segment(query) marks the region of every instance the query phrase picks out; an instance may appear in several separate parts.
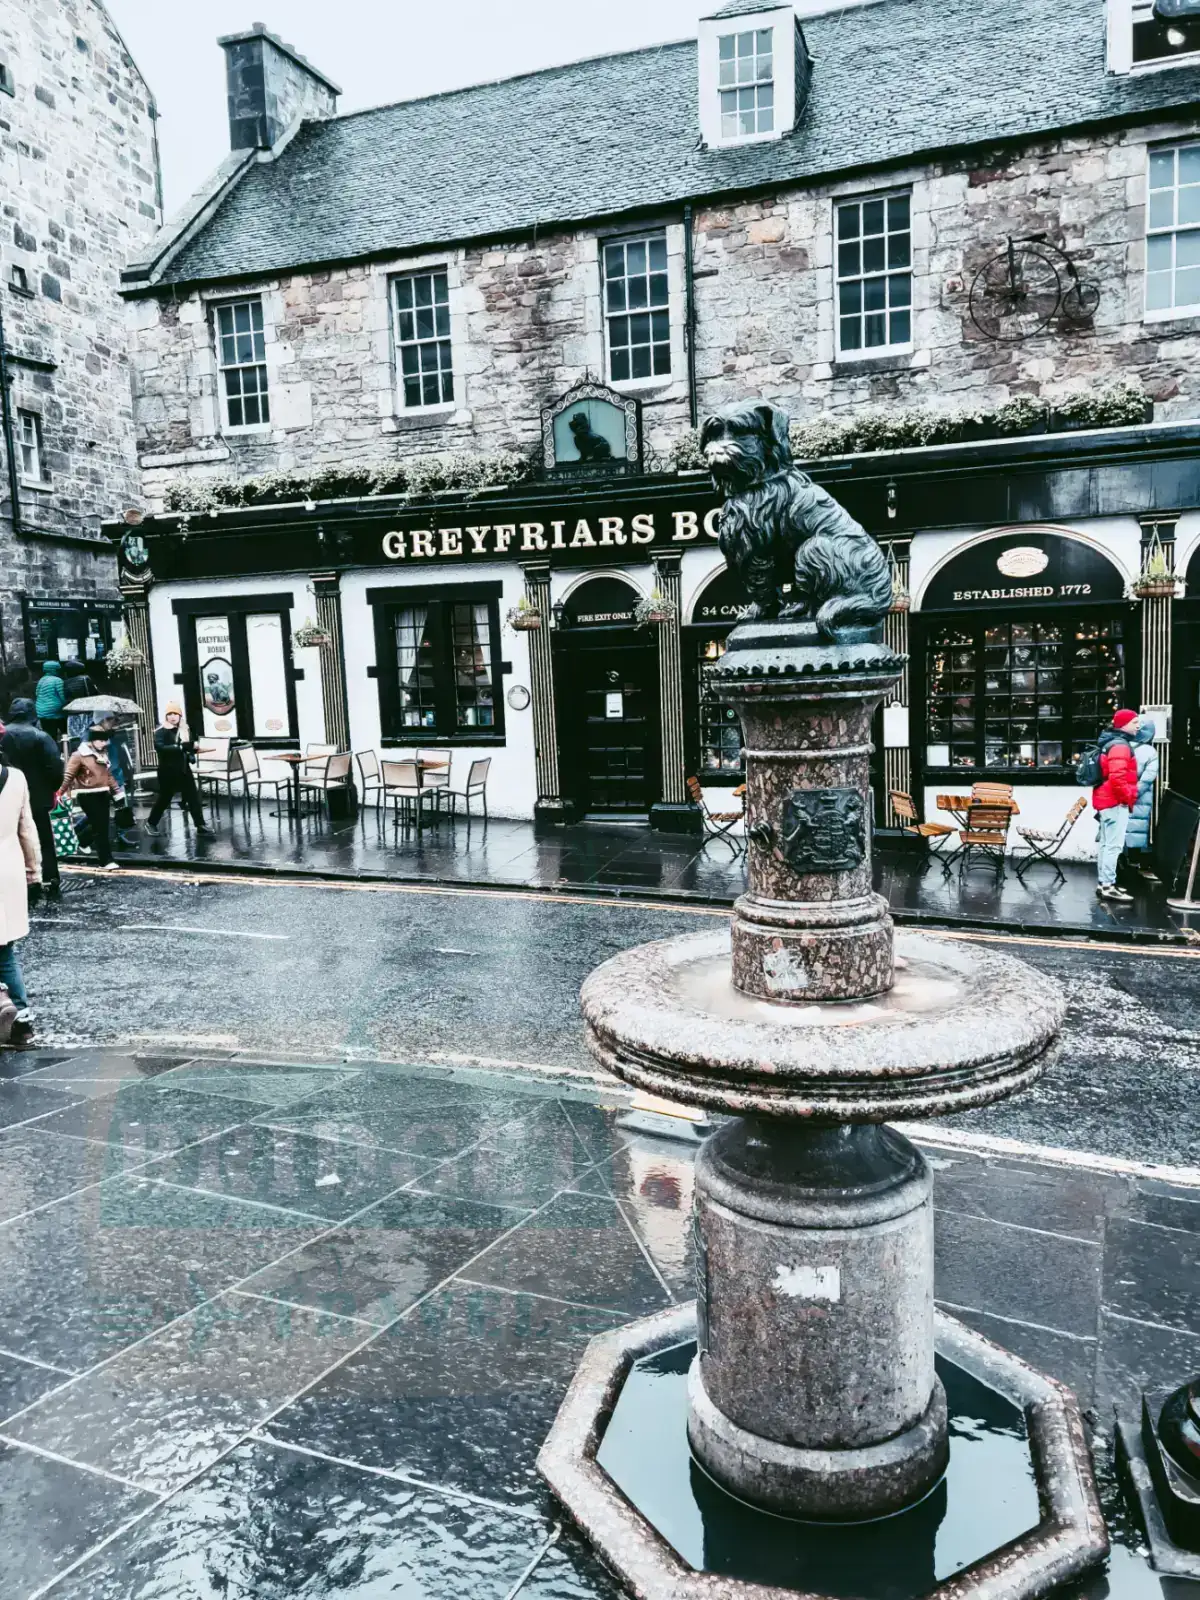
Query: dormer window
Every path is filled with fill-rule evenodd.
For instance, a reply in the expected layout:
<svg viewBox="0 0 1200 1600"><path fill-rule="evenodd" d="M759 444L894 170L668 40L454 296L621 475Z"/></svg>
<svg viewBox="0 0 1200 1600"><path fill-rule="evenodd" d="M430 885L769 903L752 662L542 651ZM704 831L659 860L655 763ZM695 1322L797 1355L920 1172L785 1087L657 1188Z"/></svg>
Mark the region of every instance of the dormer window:
<svg viewBox="0 0 1200 1600"><path fill-rule="evenodd" d="M1200 58L1200 0L1108 0L1108 70L1118 73L1159 70L1179 65L1195 66Z"/></svg>
<svg viewBox="0 0 1200 1600"><path fill-rule="evenodd" d="M718 11L700 21L698 58L700 127L704 145L716 149L757 141L778 140L792 133L807 97L812 65L791 0L785 5L755 4L753 0L728 0Z"/></svg>
<svg viewBox="0 0 1200 1600"><path fill-rule="evenodd" d="M722 137L729 140L773 131L774 124L773 30L768 28L721 36L718 43L721 125Z"/></svg>

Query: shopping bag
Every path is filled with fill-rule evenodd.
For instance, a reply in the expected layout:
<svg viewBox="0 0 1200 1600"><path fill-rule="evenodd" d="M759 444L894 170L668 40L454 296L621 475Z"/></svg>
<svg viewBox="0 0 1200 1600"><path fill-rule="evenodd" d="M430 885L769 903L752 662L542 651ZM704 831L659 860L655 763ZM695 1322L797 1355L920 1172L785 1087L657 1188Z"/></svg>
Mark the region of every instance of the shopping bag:
<svg viewBox="0 0 1200 1600"><path fill-rule="evenodd" d="M72 809L69 804L60 803L50 811L51 826L56 855L59 859L79 854L79 845L72 819Z"/></svg>

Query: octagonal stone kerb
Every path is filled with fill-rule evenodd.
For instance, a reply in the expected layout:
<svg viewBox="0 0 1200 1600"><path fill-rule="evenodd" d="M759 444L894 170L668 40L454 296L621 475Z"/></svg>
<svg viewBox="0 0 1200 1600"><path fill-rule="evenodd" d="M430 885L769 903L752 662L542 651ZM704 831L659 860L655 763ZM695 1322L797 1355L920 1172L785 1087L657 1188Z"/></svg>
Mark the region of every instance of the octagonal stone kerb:
<svg viewBox="0 0 1200 1600"><path fill-rule="evenodd" d="M696 1571L686 1564L617 1489L595 1460L601 1439L631 1366L638 1360L695 1337L695 1306L692 1302L648 1317L591 1340L538 1459L538 1470L602 1558L637 1600L823 1600L797 1591ZM1105 1558L1109 1545L1077 1402L1071 1392L951 1317L936 1314L937 1352L1023 1407L1043 1518L1037 1528L931 1590L931 1600L959 1600L982 1596L989 1600L1022 1600L1042 1596Z"/></svg>

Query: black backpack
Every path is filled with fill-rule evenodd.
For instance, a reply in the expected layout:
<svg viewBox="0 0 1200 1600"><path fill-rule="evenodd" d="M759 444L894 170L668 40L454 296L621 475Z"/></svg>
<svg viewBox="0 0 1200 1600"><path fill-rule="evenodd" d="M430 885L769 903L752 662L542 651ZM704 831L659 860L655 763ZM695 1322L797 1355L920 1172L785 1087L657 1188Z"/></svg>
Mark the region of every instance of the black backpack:
<svg viewBox="0 0 1200 1600"><path fill-rule="evenodd" d="M1094 788L1102 782L1101 753L1099 745L1093 745L1086 748L1081 755L1076 768L1076 782L1083 787Z"/></svg>

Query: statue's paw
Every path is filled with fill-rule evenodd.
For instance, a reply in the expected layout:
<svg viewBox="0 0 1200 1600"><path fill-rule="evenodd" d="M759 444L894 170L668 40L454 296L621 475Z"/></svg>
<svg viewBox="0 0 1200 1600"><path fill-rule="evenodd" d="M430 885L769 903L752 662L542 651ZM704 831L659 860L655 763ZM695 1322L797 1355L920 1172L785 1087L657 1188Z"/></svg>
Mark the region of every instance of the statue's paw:
<svg viewBox="0 0 1200 1600"><path fill-rule="evenodd" d="M763 608L758 602L752 602L745 607L741 614L740 620L752 621L761 619L764 615Z"/></svg>
<svg viewBox="0 0 1200 1600"><path fill-rule="evenodd" d="M782 607L779 613L779 619L807 618L810 614L806 605L801 602L793 602Z"/></svg>

